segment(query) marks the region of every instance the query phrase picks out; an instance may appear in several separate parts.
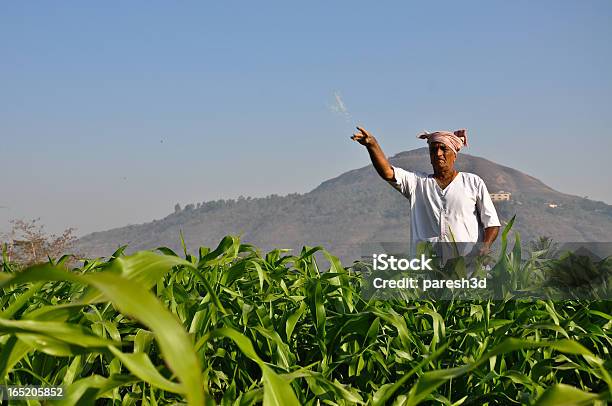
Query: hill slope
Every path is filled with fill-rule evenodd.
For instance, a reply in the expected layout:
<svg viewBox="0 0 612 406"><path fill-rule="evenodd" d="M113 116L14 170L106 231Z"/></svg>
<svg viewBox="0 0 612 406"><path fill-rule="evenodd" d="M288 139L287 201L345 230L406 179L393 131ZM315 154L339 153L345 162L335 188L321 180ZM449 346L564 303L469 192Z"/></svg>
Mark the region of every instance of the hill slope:
<svg viewBox="0 0 612 406"><path fill-rule="evenodd" d="M351 260L360 254L359 244L386 241L407 241L409 233L409 210L406 199L378 177L373 167L369 165L346 173L324 182L309 193L251 199L205 202L197 206L191 205L160 220L90 234L81 238L77 244L77 251L88 256L108 256L120 245L129 244L128 252L165 246L180 250L179 230L182 230L188 247L215 246L222 237L229 234L242 234L242 241L254 244L262 249L281 248L298 249L304 245L322 245L345 260ZM519 232L524 241L548 235L557 241L612 241L612 206L555 191L535 178L514 169L496 164L492 161L461 153L456 164L457 170L475 173L483 178L490 192L502 190L512 192L512 201L495 203L502 223L517 214L514 230ZM422 148L397 154L389 160L392 164L408 170L431 171L427 149ZM549 207L550 202L556 204L556 208Z"/></svg>

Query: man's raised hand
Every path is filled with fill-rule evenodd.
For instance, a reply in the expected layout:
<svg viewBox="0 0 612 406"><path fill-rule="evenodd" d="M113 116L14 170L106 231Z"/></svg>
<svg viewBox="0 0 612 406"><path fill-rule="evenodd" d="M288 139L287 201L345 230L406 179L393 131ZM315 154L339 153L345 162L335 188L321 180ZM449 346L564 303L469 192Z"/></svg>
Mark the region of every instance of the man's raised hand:
<svg viewBox="0 0 612 406"><path fill-rule="evenodd" d="M356 141L365 146L370 157L374 167L379 175L384 179L388 181L395 180L393 167L390 164L384 154L376 138L367 131L361 127L356 127L358 131L350 138L355 141Z"/></svg>
<svg viewBox="0 0 612 406"><path fill-rule="evenodd" d="M356 127L358 131L354 133L351 139L354 140L367 147L371 145L376 141L374 137L367 131L361 127Z"/></svg>

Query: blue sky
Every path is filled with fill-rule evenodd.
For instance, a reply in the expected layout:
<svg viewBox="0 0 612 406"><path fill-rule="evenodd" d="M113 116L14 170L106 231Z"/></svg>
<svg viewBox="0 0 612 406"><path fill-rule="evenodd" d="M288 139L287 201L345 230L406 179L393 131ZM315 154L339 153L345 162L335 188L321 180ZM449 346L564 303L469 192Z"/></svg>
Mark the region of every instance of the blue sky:
<svg viewBox="0 0 612 406"><path fill-rule="evenodd" d="M9 218L40 218L50 232L76 226L78 234L148 221L171 213L175 204L236 197L307 192L325 180L369 163L367 151L349 139L353 124L360 123L375 133L387 155L423 146L414 136L422 130L467 128L470 146L464 151L524 171L560 191L612 203L609 172L612 118L612 2L606 1L578 1L358 2L354 1L300 2L13 2L0 4L0 140L2 184L0 199L0 231L7 231ZM355 122L350 123L330 110L334 91L339 91Z"/></svg>

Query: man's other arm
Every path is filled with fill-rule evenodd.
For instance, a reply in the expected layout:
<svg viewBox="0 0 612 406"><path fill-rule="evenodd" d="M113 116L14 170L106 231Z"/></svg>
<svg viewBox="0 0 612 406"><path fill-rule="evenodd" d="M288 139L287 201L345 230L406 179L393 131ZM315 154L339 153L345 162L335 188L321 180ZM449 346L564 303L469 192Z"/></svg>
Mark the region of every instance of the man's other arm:
<svg viewBox="0 0 612 406"><path fill-rule="evenodd" d="M382 150L379 144L373 135L361 127L357 127L357 132L353 134L352 139L358 142L366 147L371 159L373 165L378 173L384 180L394 182L396 181L393 169Z"/></svg>
<svg viewBox="0 0 612 406"><path fill-rule="evenodd" d="M479 178L480 182L479 189L479 195L477 199L478 212L480 213L480 220L484 226L484 230L483 245L481 249L481 254L489 254L491 246L497 237L498 235L501 224L498 217L497 212L488 192L486 185L483 180Z"/></svg>
<svg viewBox="0 0 612 406"><path fill-rule="evenodd" d="M481 255L482 254L488 253L490 251L490 247L497 237L499 232L500 227L498 226L490 226L492 227L487 227L484 229L483 246L481 251Z"/></svg>

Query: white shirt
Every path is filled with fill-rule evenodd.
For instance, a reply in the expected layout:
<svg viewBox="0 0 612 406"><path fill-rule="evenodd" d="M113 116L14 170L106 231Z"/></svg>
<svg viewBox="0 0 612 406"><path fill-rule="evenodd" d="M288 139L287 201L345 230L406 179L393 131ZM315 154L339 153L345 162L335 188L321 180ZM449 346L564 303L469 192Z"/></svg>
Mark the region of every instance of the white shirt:
<svg viewBox="0 0 612 406"><path fill-rule="evenodd" d="M411 244L413 248L419 241L442 242L483 242L484 228L500 225L496 211L484 182L480 177L472 173L460 172L443 191L440 187L434 177L423 172L411 172L393 166L395 181L388 182L410 201L411 211Z"/></svg>

